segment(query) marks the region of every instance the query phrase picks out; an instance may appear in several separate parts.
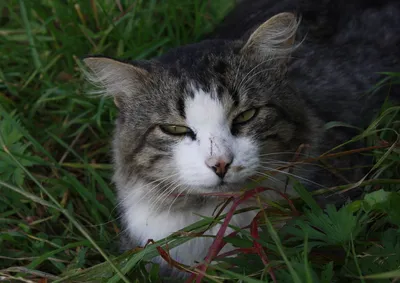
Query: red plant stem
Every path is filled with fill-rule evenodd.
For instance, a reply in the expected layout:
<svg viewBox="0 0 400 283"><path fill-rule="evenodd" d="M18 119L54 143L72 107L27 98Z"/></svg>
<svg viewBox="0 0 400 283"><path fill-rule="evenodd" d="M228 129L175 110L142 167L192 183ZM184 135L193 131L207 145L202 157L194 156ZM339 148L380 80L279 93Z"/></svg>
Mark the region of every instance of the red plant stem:
<svg viewBox="0 0 400 283"><path fill-rule="evenodd" d="M254 238L253 242L253 246L257 253L260 257L264 265L268 266L269 262L268 258L261 245L257 240L259 239L258 227L257 220L257 215L252 221L250 229L250 232L253 238ZM269 273L274 283L275 282L276 283L276 277L272 268L268 267L268 273Z"/></svg>
<svg viewBox="0 0 400 283"><path fill-rule="evenodd" d="M271 189L265 188L256 188L246 192L241 196L235 198L234 202L227 213L223 223L220 228L212 244L209 249L207 256L206 256L203 264L198 269L199 273L196 279L196 283L200 283L203 278L208 266L218 253L224 246L223 238L230 221L232 218L237 207L243 202L247 200L255 195L259 193ZM189 280L193 280L194 274L188 280L188 282L192 282Z"/></svg>
<svg viewBox="0 0 400 283"><path fill-rule="evenodd" d="M189 273L196 274L195 272L190 270L189 268L185 268L185 265L182 264L172 258L167 251L166 251L160 246L156 247L156 248L161 257L171 266L172 266L182 271ZM144 248L148 246L150 244L155 244L154 240L152 239L148 239L146 244L145 244Z"/></svg>
<svg viewBox="0 0 400 283"><path fill-rule="evenodd" d="M158 246L156 248L160 255L169 265L178 269L179 270L189 273L195 274L195 272L187 268L184 268L184 265L171 258L171 257L168 252L163 249L162 247Z"/></svg>
<svg viewBox="0 0 400 283"><path fill-rule="evenodd" d="M189 277L185 283L189 283L193 281L195 278L196 280L197 273L193 273L191 277ZM225 237L233 237L240 231L234 231L232 232ZM223 246L227 243L223 243L221 247L222 250ZM248 226L244 227L242 228L244 229L248 227ZM199 267L200 267L204 264L200 264Z"/></svg>
<svg viewBox="0 0 400 283"><path fill-rule="evenodd" d="M223 223L220 228L212 244L209 249L207 256L205 258L204 263L199 265L197 270L198 272L197 274L193 274L187 279L186 283L193 282L194 278L197 282L201 282L204 276L210 262L216 258L218 254L225 245L226 244L223 240L225 233L230 221L232 218L237 207L243 202L254 196L259 193L266 191L274 191L280 195L287 200L293 212L297 215L299 214L297 210L294 206L292 202L285 194L274 189L258 187L254 189L247 191L243 194L234 198L234 202L227 213ZM263 262L268 264L268 260L266 255L262 255ZM227 237L236 235L239 231L234 231L227 236ZM271 278L275 279L275 274L270 270ZM232 193L228 195L232 198ZM249 253L250 249L245 252ZM252 249L254 250L254 246Z"/></svg>

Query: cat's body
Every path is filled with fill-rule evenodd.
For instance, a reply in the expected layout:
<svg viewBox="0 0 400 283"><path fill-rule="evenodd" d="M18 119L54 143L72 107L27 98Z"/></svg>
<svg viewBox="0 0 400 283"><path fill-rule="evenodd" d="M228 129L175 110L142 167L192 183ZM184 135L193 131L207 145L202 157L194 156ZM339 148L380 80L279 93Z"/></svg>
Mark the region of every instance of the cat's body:
<svg viewBox="0 0 400 283"><path fill-rule="evenodd" d="M221 199L198 195L204 193L239 190L250 177L291 160L301 145L307 145L301 153L310 156L316 156L345 141L355 133L345 128L336 128L324 132L323 125L330 121L341 121L359 127L367 125L379 109L387 93L363 96L381 77L377 72L399 70L400 56L400 4L395 1L361 1L346 5L344 1L241 1L240 5L207 40L197 44L178 48L150 61L125 63L105 58L88 57L85 62L92 70L91 80L104 88L106 94L113 96L120 111L113 143L115 170L114 179L118 192L125 238L123 250L145 245L148 239L158 240L201 219L199 215L211 216ZM313 166L290 173L299 176L311 190L357 180L362 174L356 170L337 176ZM204 258L213 238L199 237L171 250L171 257L189 266ZM259 27L259 25L280 12L297 12L303 17L296 38L302 42L296 49L292 47L298 24L292 14L280 14ZM231 224L241 227L248 225L256 213L249 212L234 217ZM332 167L347 167L364 161L357 158L336 160ZM291 194L293 190L283 182L275 180L267 184ZM207 233L215 235L218 225ZM394 96L399 97L398 89L394 89ZM277 199L276 195L270 193L269 197Z"/></svg>

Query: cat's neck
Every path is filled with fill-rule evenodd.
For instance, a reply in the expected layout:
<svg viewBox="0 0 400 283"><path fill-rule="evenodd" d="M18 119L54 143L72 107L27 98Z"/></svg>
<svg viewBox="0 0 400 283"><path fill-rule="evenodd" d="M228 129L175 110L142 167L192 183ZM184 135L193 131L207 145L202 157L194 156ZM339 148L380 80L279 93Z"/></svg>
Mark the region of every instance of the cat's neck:
<svg viewBox="0 0 400 283"><path fill-rule="evenodd" d="M128 188L119 186L119 193L120 207L122 210L122 219L130 235L135 235L136 244L144 245L148 239L159 240L202 219L202 216L211 217L217 214L219 205L227 200L211 196L198 196L188 195L176 197L166 197L162 198L163 205L159 195L148 196L148 191L146 192L147 183L143 180L137 179L135 182L130 184ZM238 226L247 225L250 221L248 217L239 216L235 218ZM230 206L229 204L220 213L226 213ZM179 198L179 203L177 204Z"/></svg>

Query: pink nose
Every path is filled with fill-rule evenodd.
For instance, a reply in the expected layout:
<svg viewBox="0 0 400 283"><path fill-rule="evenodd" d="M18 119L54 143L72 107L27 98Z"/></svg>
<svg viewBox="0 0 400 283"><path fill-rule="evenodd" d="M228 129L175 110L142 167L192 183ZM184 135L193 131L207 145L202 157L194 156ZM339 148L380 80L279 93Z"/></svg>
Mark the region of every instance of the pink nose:
<svg viewBox="0 0 400 283"><path fill-rule="evenodd" d="M207 164L215 173L218 176L222 179L226 174L228 170L231 163L231 159L229 162L224 161L226 160L219 159L213 164Z"/></svg>

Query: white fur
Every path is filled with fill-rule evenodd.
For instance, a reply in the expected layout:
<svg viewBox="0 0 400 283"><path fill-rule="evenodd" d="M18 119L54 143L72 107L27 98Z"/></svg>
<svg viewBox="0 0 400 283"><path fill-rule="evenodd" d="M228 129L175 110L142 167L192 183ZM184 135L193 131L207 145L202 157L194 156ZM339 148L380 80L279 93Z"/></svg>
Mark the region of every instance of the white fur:
<svg viewBox="0 0 400 283"><path fill-rule="evenodd" d="M129 194L124 200L122 204L125 208L125 219L127 219L127 228L129 232L142 246L146 244L148 239L159 240L166 237L175 232L200 220L200 215L211 217L214 211L219 202L215 200L208 203L199 209L195 208L187 208L183 211L159 213L155 213L150 202L146 200L137 202L146 191L142 189L147 185L140 181L135 184L135 187L130 189L136 192L133 194ZM204 237L198 237L170 250L171 257L180 262L189 265L202 261L206 255L209 247L214 238ZM255 212L247 212L234 216L230 223L235 226L242 227L249 224L255 215ZM219 228L219 224L209 230L205 235L215 235ZM226 231L233 232L230 228ZM166 264L163 260L159 262ZM230 248L228 246L225 250Z"/></svg>

